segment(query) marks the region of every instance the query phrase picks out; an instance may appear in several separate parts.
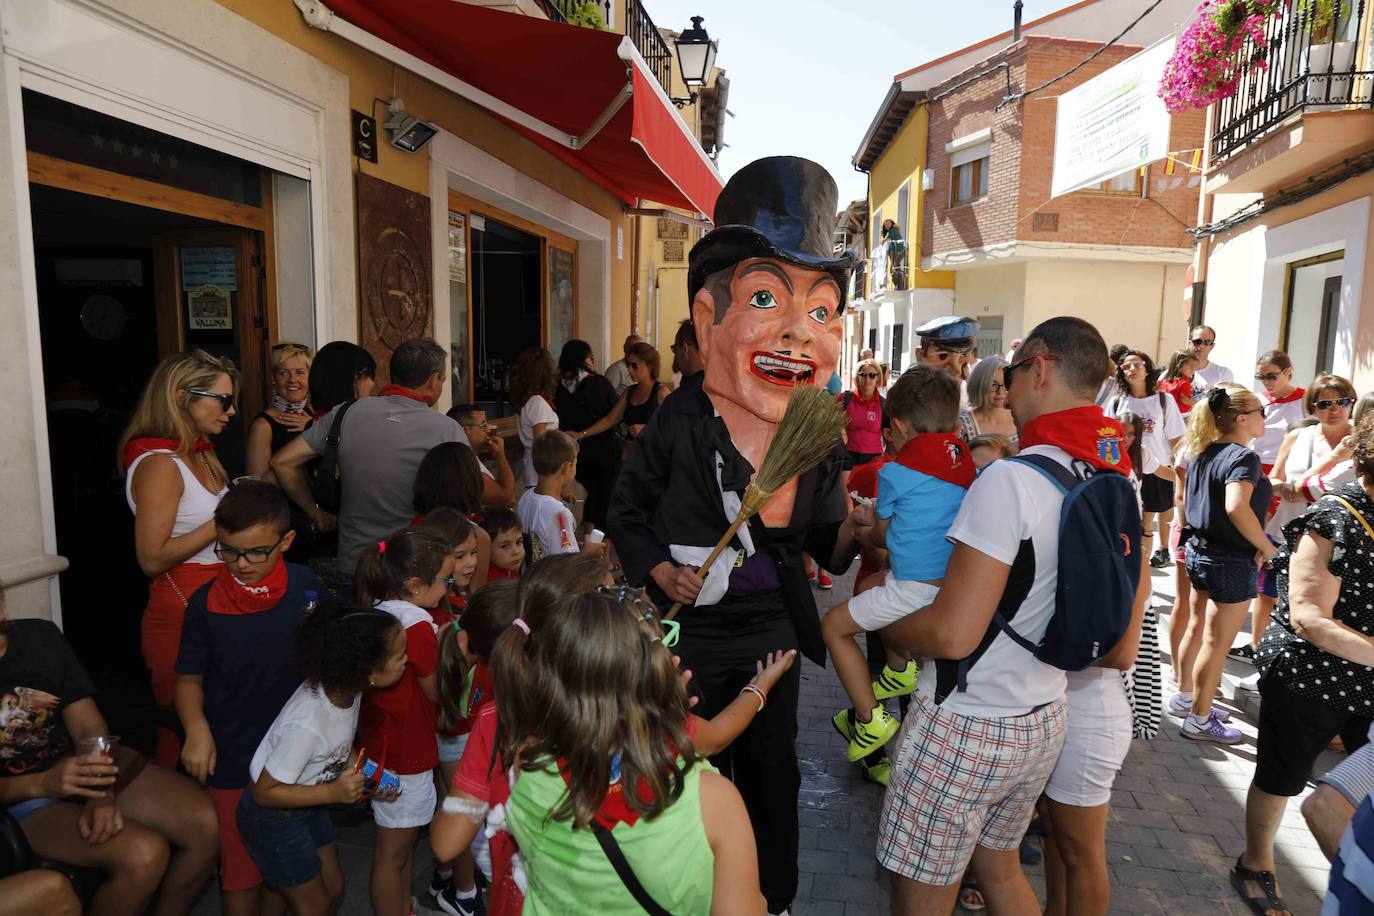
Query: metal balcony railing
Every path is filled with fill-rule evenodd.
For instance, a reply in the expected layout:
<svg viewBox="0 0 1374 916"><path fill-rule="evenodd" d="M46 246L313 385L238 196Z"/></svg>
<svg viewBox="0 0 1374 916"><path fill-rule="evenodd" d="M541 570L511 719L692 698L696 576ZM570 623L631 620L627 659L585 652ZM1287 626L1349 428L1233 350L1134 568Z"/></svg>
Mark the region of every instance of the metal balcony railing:
<svg viewBox="0 0 1374 916"><path fill-rule="evenodd" d="M573 15L583 4L586 0L536 0L550 20L558 22L567 23ZM596 5L602 8L603 17L608 24L611 19L611 0L597 0Z"/></svg>
<svg viewBox="0 0 1374 916"><path fill-rule="evenodd" d="M1265 25L1265 48L1258 51L1252 38L1237 53L1237 65L1243 72L1234 95L1215 104L1212 155L1214 162L1242 149L1297 112L1374 106L1374 0L1288 0L1281 14L1270 18Z"/></svg>
<svg viewBox="0 0 1374 916"><path fill-rule="evenodd" d="M626 0L625 9L625 34L630 38L666 93L672 94L671 84L672 50L639 0Z"/></svg>

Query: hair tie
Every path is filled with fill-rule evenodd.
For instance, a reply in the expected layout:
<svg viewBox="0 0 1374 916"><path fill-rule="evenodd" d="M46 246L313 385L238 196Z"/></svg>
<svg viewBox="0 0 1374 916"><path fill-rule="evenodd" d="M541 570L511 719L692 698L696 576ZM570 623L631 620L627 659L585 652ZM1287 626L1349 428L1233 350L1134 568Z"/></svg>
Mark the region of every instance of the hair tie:
<svg viewBox="0 0 1374 916"><path fill-rule="evenodd" d="M1209 406L1213 412L1219 412L1230 405L1230 397L1228 392L1224 388L1216 387L1210 390L1207 396Z"/></svg>
<svg viewBox="0 0 1374 916"><path fill-rule="evenodd" d="M512 626L519 628L528 638L531 634L530 626L522 619L517 617L512 622Z"/></svg>
<svg viewBox="0 0 1374 916"><path fill-rule="evenodd" d="M383 555L386 550L386 543L383 539L382 541L377 542L377 546L379 555Z"/></svg>

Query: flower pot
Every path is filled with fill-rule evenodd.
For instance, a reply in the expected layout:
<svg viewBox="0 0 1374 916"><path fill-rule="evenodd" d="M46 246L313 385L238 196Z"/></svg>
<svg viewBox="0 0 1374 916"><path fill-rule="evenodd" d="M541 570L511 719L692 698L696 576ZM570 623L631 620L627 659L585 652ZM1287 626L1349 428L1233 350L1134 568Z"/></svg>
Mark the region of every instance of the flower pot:
<svg viewBox="0 0 1374 916"><path fill-rule="evenodd" d="M1352 40L1333 43L1312 44L1307 50L1306 61L1306 99L1308 108L1333 108L1349 104L1351 99L1352 71L1357 43Z"/></svg>

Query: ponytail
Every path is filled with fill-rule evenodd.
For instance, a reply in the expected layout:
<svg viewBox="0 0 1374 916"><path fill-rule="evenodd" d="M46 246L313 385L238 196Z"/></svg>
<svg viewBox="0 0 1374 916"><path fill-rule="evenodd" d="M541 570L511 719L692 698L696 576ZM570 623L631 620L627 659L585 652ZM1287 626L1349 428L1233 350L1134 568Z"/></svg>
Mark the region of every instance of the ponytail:
<svg viewBox="0 0 1374 916"><path fill-rule="evenodd" d="M354 597L356 604L366 607L370 607L383 600L403 594L406 581L416 577L424 582L432 582L436 579L452 549L438 533L425 528L405 528L366 548L360 556L355 572Z"/></svg>
<svg viewBox="0 0 1374 916"><path fill-rule="evenodd" d="M447 730L455 728L464 717L465 698L470 688L469 678L470 672L460 641L460 635L463 631L461 624L456 620L438 629L438 657L436 669L436 686L439 699L437 712L439 728Z"/></svg>
<svg viewBox="0 0 1374 916"><path fill-rule="evenodd" d="M1236 418L1261 406L1257 396L1244 387L1232 382L1222 382L1210 390L1205 397L1198 400L1189 414L1186 441L1186 452L1189 457L1195 457L1235 428Z"/></svg>

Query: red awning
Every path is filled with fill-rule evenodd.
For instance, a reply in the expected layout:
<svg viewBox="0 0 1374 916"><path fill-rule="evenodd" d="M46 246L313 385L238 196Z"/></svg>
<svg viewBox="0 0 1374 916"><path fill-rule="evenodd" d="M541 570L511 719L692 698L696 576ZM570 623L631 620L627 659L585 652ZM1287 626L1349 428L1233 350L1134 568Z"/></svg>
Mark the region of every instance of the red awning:
<svg viewBox="0 0 1374 916"><path fill-rule="evenodd" d="M325 0L340 18L479 90L476 100L523 134L632 207L646 200L711 215L723 182L712 163L672 109L671 103L628 38L619 34L564 24L450 0Z"/></svg>

